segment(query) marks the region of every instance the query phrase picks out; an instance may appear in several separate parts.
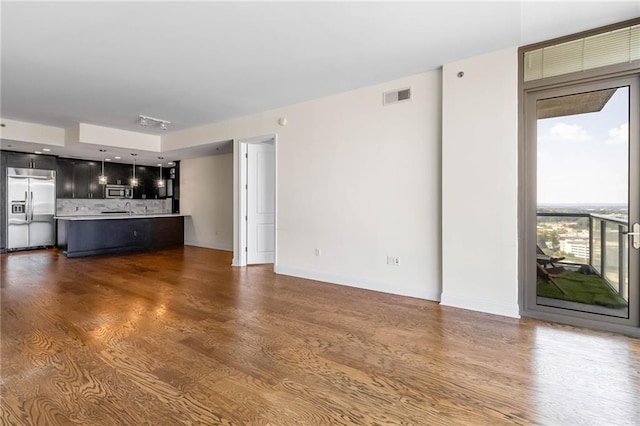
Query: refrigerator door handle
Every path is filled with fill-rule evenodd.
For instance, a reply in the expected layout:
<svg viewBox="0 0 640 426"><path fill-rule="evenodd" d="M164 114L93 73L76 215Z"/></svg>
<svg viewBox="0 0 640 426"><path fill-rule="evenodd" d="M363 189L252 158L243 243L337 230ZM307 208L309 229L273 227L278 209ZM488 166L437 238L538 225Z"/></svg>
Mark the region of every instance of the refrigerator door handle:
<svg viewBox="0 0 640 426"><path fill-rule="evenodd" d="M25 222L28 222L29 206L27 203L28 199L28 193L29 192L25 191L24 202L25 200L25 206L24 210L25 216Z"/></svg>
<svg viewBox="0 0 640 426"><path fill-rule="evenodd" d="M29 221L29 223L33 222L34 209L33 202L33 192L31 192L30 195L31 196L29 204L31 212L31 217Z"/></svg>

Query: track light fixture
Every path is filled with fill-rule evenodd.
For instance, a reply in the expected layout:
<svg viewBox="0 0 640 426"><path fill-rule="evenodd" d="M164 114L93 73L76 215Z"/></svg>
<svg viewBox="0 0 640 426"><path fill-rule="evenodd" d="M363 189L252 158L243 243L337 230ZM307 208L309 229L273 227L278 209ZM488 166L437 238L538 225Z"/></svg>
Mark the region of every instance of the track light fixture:
<svg viewBox="0 0 640 426"><path fill-rule="evenodd" d="M139 115L140 121L140 125L145 127L147 126L149 121L152 121L159 124L161 129L166 131L167 129L167 125L171 123L170 121L165 120L147 116L141 115Z"/></svg>

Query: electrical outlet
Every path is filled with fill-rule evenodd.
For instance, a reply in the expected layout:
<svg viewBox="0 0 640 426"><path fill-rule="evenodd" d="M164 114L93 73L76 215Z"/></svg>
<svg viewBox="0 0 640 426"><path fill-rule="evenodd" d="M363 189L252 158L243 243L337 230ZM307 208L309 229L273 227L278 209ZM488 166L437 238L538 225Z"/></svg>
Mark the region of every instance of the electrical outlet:
<svg viewBox="0 0 640 426"><path fill-rule="evenodd" d="M320 248L316 248L315 251L315 256L319 257L320 255L321 257L321 250Z"/></svg>
<svg viewBox="0 0 640 426"><path fill-rule="evenodd" d="M399 265L399 257L395 256L387 256L387 263L388 265L397 266Z"/></svg>

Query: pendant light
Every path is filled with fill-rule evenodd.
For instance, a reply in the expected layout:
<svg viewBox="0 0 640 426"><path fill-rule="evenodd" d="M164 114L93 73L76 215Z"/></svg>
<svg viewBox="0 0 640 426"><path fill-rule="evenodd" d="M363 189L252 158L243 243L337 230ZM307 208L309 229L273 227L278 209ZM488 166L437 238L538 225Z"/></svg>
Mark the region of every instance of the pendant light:
<svg viewBox="0 0 640 426"><path fill-rule="evenodd" d="M98 179L100 185L105 185L107 184L107 178L104 172L104 158L103 156L102 163L102 170L101 174Z"/></svg>
<svg viewBox="0 0 640 426"><path fill-rule="evenodd" d="M157 183L158 188L163 188L165 185L165 183L162 176L162 164L158 164L159 168L159 179Z"/></svg>
<svg viewBox="0 0 640 426"><path fill-rule="evenodd" d="M104 172L104 154L106 151L105 149L101 149L99 150L102 154L102 165L101 174L98 178L98 183L101 185L106 185L107 183L107 178Z"/></svg>
<svg viewBox="0 0 640 426"><path fill-rule="evenodd" d="M133 176L130 182L130 184L132 187L136 187L138 184L138 180L136 177L136 172L135 165L136 161L134 157L133 164ZM138 154L130 154L134 156Z"/></svg>

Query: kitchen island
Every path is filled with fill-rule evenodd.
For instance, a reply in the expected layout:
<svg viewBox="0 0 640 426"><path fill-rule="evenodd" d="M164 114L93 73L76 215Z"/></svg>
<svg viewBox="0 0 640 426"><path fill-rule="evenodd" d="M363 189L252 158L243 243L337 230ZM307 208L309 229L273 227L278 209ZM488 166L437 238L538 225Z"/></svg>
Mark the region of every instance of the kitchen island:
<svg viewBox="0 0 640 426"><path fill-rule="evenodd" d="M79 257L103 254L110 254L159 249L184 245L184 215L178 214L105 214L86 216L57 216L57 247L67 257Z"/></svg>

